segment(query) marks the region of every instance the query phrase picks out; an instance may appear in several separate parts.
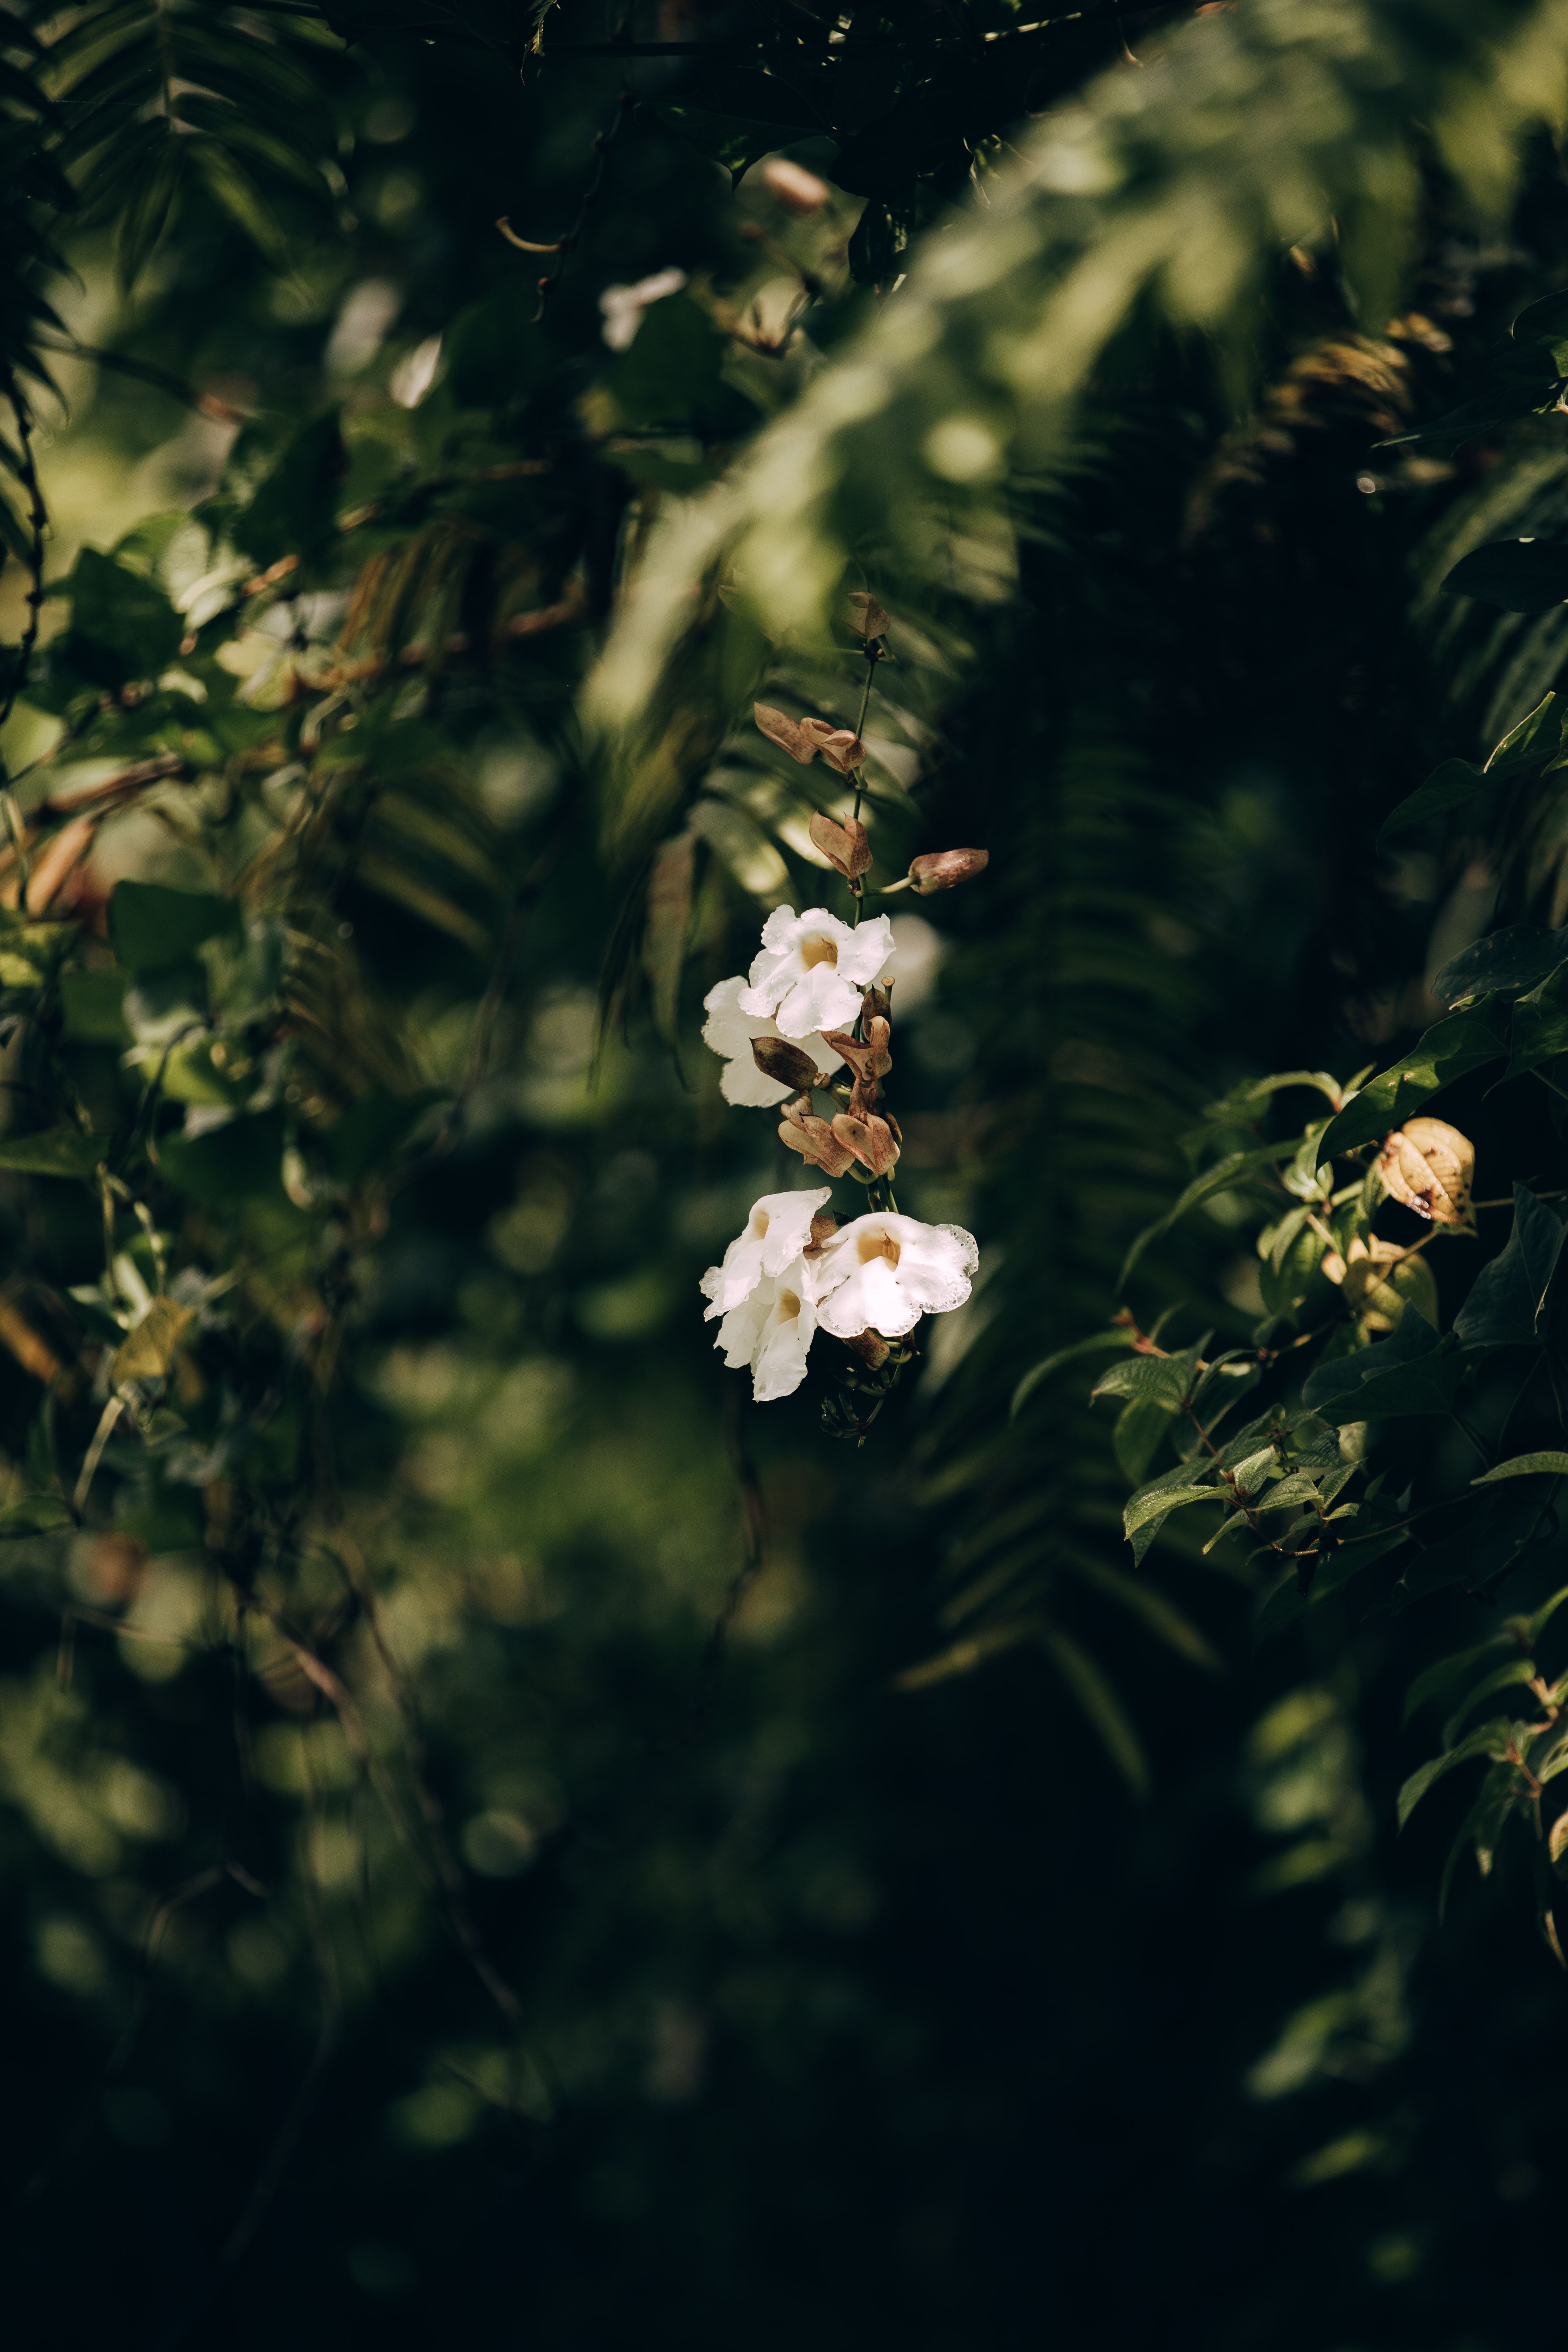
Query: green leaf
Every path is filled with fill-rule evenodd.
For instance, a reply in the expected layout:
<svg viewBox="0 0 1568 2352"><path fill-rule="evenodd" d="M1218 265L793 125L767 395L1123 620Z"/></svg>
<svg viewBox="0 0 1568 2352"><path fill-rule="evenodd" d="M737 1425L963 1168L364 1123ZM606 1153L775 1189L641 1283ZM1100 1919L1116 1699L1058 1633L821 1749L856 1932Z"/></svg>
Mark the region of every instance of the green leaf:
<svg viewBox="0 0 1568 2352"><path fill-rule="evenodd" d="M88 546L79 551L70 577L55 593L70 600L73 616L66 647L73 666L94 683L117 690L129 683L156 676L174 659L184 634L184 622L160 589L125 564Z"/></svg>
<svg viewBox="0 0 1568 2352"><path fill-rule="evenodd" d="M235 900L219 895L182 890L161 885L124 880L117 885L110 906L110 934L119 963L133 976L164 971L186 960L201 943L238 927L238 910Z"/></svg>
<svg viewBox="0 0 1568 2352"><path fill-rule="evenodd" d="M160 1140L159 1161L166 1177L179 1189L205 1205L221 1210L244 1198L284 1198L280 1171L284 1135L282 1113L270 1111L234 1119L191 1138L178 1133Z"/></svg>
<svg viewBox="0 0 1568 2352"><path fill-rule="evenodd" d="M6 1137L0 1140L0 1168L35 1175L79 1179L90 1176L107 1156L109 1138L63 1127L18 1137Z"/></svg>
<svg viewBox="0 0 1568 2352"><path fill-rule="evenodd" d="M53 1532L74 1524L70 1511L62 1500L52 1495L39 1494L24 1497L0 1509L0 1538L18 1538Z"/></svg>
<svg viewBox="0 0 1568 2352"><path fill-rule="evenodd" d="M334 532L338 488L346 474L348 462L342 436L339 408L336 404L303 425L290 438L231 529L236 546L264 568L289 554L308 555L321 546Z"/></svg>
<svg viewBox="0 0 1568 2352"><path fill-rule="evenodd" d="M1058 1349L1025 1374L1015 1390L1011 1404L1009 1418L1015 1417L1035 1390L1063 1365L1082 1356L1109 1349L1125 1349L1131 1346L1133 1335L1130 1328L1122 1326L1108 1331L1096 1332Z"/></svg>
<svg viewBox="0 0 1568 2352"><path fill-rule="evenodd" d="M120 972L70 970L60 974L60 997L66 1034L79 1042L129 1045L132 1039L123 1015L124 978Z"/></svg>
<svg viewBox="0 0 1568 2352"><path fill-rule="evenodd" d="M1517 924L1489 934L1449 961L1429 982L1430 992L1445 1004L1490 991L1518 991L1532 988L1568 960L1568 928L1553 930L1537 925Z"/></svg>
<svg viewBox="0 0 1568 2352"><path fill-rule="evenodd" d="M1164 1438L1171 1433L1172 1420L1168 1407L1155 1400L1133 1398L1124 1407L1113 1427L1112 1446L1120 1470L1135 1485L1142 1481Z"/></svg>
<svg viewBox="0 0 1568 2352"><path fill-rule="evenodd" d="M651 304L644 314L634 341L608 373L607 385L622 419L628 425L676 424L688 421L719 392L726 341L704 309L687 292L676 292Z"/></svg>
<svg viewBox="0 0 1568 2352"><path fill-rule="evenodd" d="M1554 1476L1568 1476L1568 1452L1539 1451L1521 1455L1497 1465L1471 1482L1472 1486L1485 1486L1513 1477L1543 1475Z"/></svg>
<svg viewBox="0 0 1568 2352"><path fill-rule="evenodd" d="M1500 1633L1474 1646L1438 1660L1422 1671L1406 1692L1401 1720L1406 1726L1415 1712L1428 1702L1444 1696L1478 1663L1510 1645L1510 1635Z"/></svg>
<svg viewBox="0 0 1568 2352"><path fill-rule="evenodd" d="M1449 1853L1439 1885L1438 1914L1440 1919L1446 1915L1447 1904L1458 1865L1467 1850L1473 1852L1481 1876L1489 1874L1501 1829L1523 1793L1524 1785L1515 1768L1506 1762L1493 1765L1483 1780L1479 1795L1464 1819Z"/></svg>
<svg viewBox="0 0 1568 2352"><path fill-rule="evenodd" d="M1320 1162L1382 1139L1442 1088L1472 1069L1499 1057L1507 1048L1510 1005L1506 1000L1488 996L1435 1024L1400 1060L1362 1089L1329 1124L1319 1144Z"/></svg>
<svg viewBox="0 0 1568 2352"><path fill-rule="evenodd" d="M1547 1297L1568 1230L1551 1208L1524 1186L1514 1184L1515 1220L1505 1250L1481 1268L1454 1324L1455 1334L1466 1348L1535 1343L1543 1337Z"/></svg>
<svg viewBox="0 0 1568 2352"><path fill-rule="evenodd" d="M1069 1636L1050 1626L1039 1633L1041 1641L1135 1796L1146 1796L1150 1783L1148 1769L1138 1737L1121 1700L1094 1661Z"/></svg>
<svg viewBox="0 0 1568 2352"><path fill-rule="evenodd" d="M112 1384L138 1381L158 1381L166 1378L174 1365L178 1348L195 1314L195 1308L163 1295L153 1298L142 1320L136 1324L111 1359L110 1375Z"/></svg>
<svg viewBox="0 0 1568 2352"><path fill-rule="evenodd" d="M1441 584L1447 590L1511 612L1531 614L1542 612L1568 601L1568 543L1529 538L1489 542L1473 550L1446 577Z"/></svg>
<svg viewBox="0 0 1568 2352"><path fill-rule="evenodd" d="M1509 732L1494 749L1485 763L1484 773L1489 776L1506 774L1538 766L1555 754L1561 744L1562 716L1556 693L1551 692Z"/></svg>
<svg viewBox="0 0 1568 2352"><path fill-rule="evenodd" d="M689 830L663 844L656 855L647 887L643 959L655 1028L672 1054L676 1051L679 990L691 912L697 838Z"/></svg>
<svg viewBox="0 0 1568 2352"><path fill-rule="evenodd" d="M1327 1421L1342 1423L1383 1416L1396 1417L1447 1412L1464 1370L1462 1355L1452 1335L1439 1337L1422 1316L1406 1313L1388 1338L1355 1353L1319 1365L1302 1387L1302 1401Z"/></svg>
<svg viewBox="0 0 1568 2352"><path fill-rule="evenodd" d="M1507 1661L1487 1676L1465 1696L1444 1727L1442 1737L1446 1748L1451 1746L1464 1719L1489 1698L1500 1691L1529 1684L1535 1679L1538 1670L1532 1658L1520 1657Z"/></svg>
<svg viewBox="0 0 1568 2352"><path fill-rule="evenodd" d="M1568 966L1560 966L1537 986L1516 1002L1512 1026L1511 1055L1506 1076L1511 1078L1527 1073L1568 1049Z"/></svg>
<svg viewBox="0 0 1568 2352"><path fill-rule="evenodd" d="M1470 763L1458 759L1444 761L1417 789L1396 805L1381 826L1376 844L1381 847L1389 838L1413 830L1432 818L1469 802L1484 792L1483 771Z"/></svg>
<svg viewBox="0 0 1568 2352"><path fill-rule="evenodd" d="M1397 1817L1399 1828L1404 1829L1415 1807L1436 1781L1460 1764L1484 1756L1500 1762L1506 1757L1509 1735L1491 1724L1480 1727L1457 1746L1422 1766L1405 1781L1398 1794Z"/></svg>
<svg viewBox="0 0 1568 2352"><path fill-rule="evenodd" d="M1544 1516L1542 1492L1526 1482L1506 1481L1476 1496L1473 1512L1463 1513L1461 1497L1455 1500L1462 1522L1454 1531L1414 1555L1389 1598L1394 1613L1434 1592L1458 1586L1472 1588L1502 1580L1535 1549Z"/></svg>
<svg viewBox="0 0 1568 2352"><path fill-rule="evenodd" d="M1190 1485L1159 1492L1146 1492L1133 1497L1126 1507L1123 1517L1124 1531L1129 1538L1151 1519L1197 1502L1227 1503L1228 1497L1226 1489L1214 1486Z"/></svg>
<svg viewBox="0 0 1568 2352"><path fill-rule="evenodd" d="M1118 1278L1118 1288L1124 1287L1131 1272L1147 1247L1193 1207L1253 1176L1262 1169L1294 1156L1298 1142L1287 1139L1230 1153L1190 1182L1164 1215L1137 1236L1127 1255Z"/></svg>
<svg viewBox="0 0 1568 2352"><path fill-rule="evenodd" d="M1091 1399L1102 1395L1115 1395L1156 1401L1171 1412L1178 1409L1190 1388L1207 1338L1181 1352L1166 1356L1139 1354L1107 1369L1090 1391Z"/></svg>

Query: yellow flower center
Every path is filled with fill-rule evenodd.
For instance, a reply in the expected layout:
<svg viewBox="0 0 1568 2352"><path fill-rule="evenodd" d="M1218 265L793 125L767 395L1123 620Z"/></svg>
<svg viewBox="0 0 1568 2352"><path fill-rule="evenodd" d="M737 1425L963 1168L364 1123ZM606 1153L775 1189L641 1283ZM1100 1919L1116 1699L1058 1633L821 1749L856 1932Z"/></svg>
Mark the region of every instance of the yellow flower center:
<svg viewBox="0 0 1568 2352"><path fill-rule="evenodd" d="M837 959L837 946L836 940L828 937L814 936L805 940L801 946L802 961L808 970L821 964L826 964L836 967Z"/></svg>
<svg viewBox="0 0 1568 2352"><path fill-rule="evenodd" d="M858 1254L862 1264L868 1264L879 1257L885 1258L890 1265L896 1267L900 1261L900 1250L899 1243L889 1234L875 1229L859 1235L858 1242Z"/></svg>

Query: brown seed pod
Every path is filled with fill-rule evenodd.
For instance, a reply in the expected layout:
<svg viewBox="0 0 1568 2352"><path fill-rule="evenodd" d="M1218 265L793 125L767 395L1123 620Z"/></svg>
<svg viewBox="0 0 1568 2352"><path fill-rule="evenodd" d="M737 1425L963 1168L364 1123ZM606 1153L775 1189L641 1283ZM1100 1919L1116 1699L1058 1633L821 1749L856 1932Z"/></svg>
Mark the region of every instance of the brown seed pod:
<svg viewBox="0 0 1568 2352"><path fill-rule="evenodd" d="M804 1089L808 1094L817 1076L813 1058L799 1046L785 1039L773 1037L759 1037L752 1040L752 1049L755 1065L768 1077L798 1092Z"/></svg>
<svg viewBox="0 0 1568 2352"><path fill-rule="evenodd" d="M966 847L938 853L927 853L914 857L909 870L910 883L918 895L931 895L939 890L951 888L984 870L988 864L990 853L983 848Z"/></svg>
<svg viewBox="0 0 1568 2352"><path fill-rule="evenodd" d="M808 829L812 842L839 873L849 880L866 872L871 862L871 851L866 828L853 817L839 823L817 812L811 817Z"/></svg>
<svg viewBox="0 0 1568 2352"><path fill-rule="evenodd" d="M866 1021L867 1037L864 1043L843 1032L824 1032L824 1043L847 1065L858 1081L885 1076L892 1067L890 1050L890 1024L884 1014L875 1014Z"/></svg>
<svg viewBox="0 0 1568 2352"><path fill-rule="evenodd" d="M844 1175L856 1157L835 1134L828 1122L815 1115L798 1100L784 1104L779 1131L779 1139L811 1165L820 1167L831 1179Z"/></svg>
<svg viewBox="0 0 1568 2352"><path fill-rule="evenodd" d="M816 741L807 736L801 723L790 719L785 713L759 702L753 705L754 722L761 732L788 752L790 756L801 764L810 764L816 753Z"/></svg>
<svg viewBox="0 0 1568 2352"><path fill-rule="evenodd" d="M820 751L826 761L839 772L848 774L862 764L866 756L864 745L851 729L834 729L831 722L816 717L807 717L800 722L800 735Z"/></svg>
<svg viewBox="0 0 1568 2352"><path fill-rule="evenodd" d="M1443 1120L1419 1116L1388 1136L1377 1166L1386 1192L1425 1220L1446 1224L1467 1224L1470 1219L1470 1199L1474 1165L1474 1147L1467 1137Z"/></svg>
<svg viewBox="0 0 1568 2352"><path fill-rule="evenodd" d="M881 1176L897 1162L900 1150L888 1122L877 1115L857 1116L853 1111L837 1113L832 1122L833 1134L873 1176Z"/></svg>

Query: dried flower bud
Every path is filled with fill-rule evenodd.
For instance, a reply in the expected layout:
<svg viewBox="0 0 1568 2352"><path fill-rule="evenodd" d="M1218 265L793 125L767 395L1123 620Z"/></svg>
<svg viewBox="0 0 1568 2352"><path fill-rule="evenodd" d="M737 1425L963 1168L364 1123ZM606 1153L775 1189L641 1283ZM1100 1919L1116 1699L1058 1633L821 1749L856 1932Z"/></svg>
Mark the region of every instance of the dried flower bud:
<svg viewBox="0 0 1568 2352"><path fill-rule="evenodd" d="M881 1176L895 1164L899 1157L899 1146L887 1121L877 1115L857 1116L853 1111L837 1113L832 1122L832 1133L873 1176Z"/></svg>
<svg viewBox="0 0 1568 2352"><path fill-rule="evenodd" d="M858 1080L882 1076L891 1070L890 1040L890 1024L885 1014L875 1014L866 1021L867 1037L863 1042L844 1032L823 1032L823 1042L848 1066Z"/></svg>
<svg viewBox="0 0 1568 2352"><path fill-rule="evenodd" d="M810 764L817 749L816 742L806 735L802 725L775 709L756 702L753 707L754 722L762 733L782 748L801 764ZM823 726L826 722L816 721L815 725Z"/></svg>
<svg viewBox="0 0 1568 2352"><path fill-rule="evenodd" d="M874 640L885 635L889 625L889 616L875 597L866 592L854 592L847 598L849 627L864 640Z"/></svg>
<svg viewBox="0 0 1568 2352"><path fill-rule="evenodd" d="M914 858L909 869L910 881L918 895L931 895L941 889L951 888L984 870L988 864L989 853L985 849L967 847L939 853L923 854Z"/></svg>
<svg viewBox="0 0 1568 2352"><path fill-rule="evenodd" d="M832 1212L819 1209L813 1216L810 1230L810 1238L803 1254L808 1256L819 1253L837 1231L839 1221Z"/></svg>
<svg viewBox="0 0 1568 2352"><path fill-rule="evenodd" d="M773 198L788 211L801 216L806 216L822 209L830 200L832 193L825 182L800 165L782 157L773 157L763 165L761 177Z"/></svg>
<svg viewBox="0 0 1568 2352"><path fill-rule="evenodd" d="M808 1095L817 1075L813 1057L791 1042L781 1037L757 1037L751 1041L752 1056L757 1067L770 1079Z"/></svg>
<svg viewBox="0 0 1568 2352"><path fill-rule="evenodd" d="M812 716L801 721L799 730L803 740L812 743L828 763L840 772L847 774L863 763L866 748L852 730L833 728L830 722Z"/></svg>
<svg viewBox="0 0 1568 2352"><path fill-rule="evenodd" d="M878 1016L890 1021L892 979L871 985L863 993L863 1026Z"/></svg>
<svg viewBox="0 0 1568 2352"><path fill-rule="evenodd" d="M853 817L839 823L817 812L812 815L808 829L812 842L845 878L853 879L865 872L871 863L871 850L865 827Z"/></svg>
<svg viewBox="0 0 1568 2352"><path fill-rule="evenodd" d="M1469 1203L1474 1165L1474 1145L1456 1129L1436 1118L1417 1117L1387 1137L1378 1168L1386 1192L1422 1218L1447 1225L1469 1223Z"/></svg>
<svg viewBox="0 0 1568 2352"><path fill-rule="evenodd" d="M872 1370L879 1370L892 1352L892 1345L875 1331L868 1329L843 1342L862 1359Z"/></svg>
<svg viewBox="0 0 1568 2352"><path fill-rule="evenodd" d="M784 1105L778 1137L787 1147L800 1154L808 1164L819 1167L832 1179L844 1175L856 1156L837 1139L828 1123L802 1108L800 1102L793 1101Z"/></svg>

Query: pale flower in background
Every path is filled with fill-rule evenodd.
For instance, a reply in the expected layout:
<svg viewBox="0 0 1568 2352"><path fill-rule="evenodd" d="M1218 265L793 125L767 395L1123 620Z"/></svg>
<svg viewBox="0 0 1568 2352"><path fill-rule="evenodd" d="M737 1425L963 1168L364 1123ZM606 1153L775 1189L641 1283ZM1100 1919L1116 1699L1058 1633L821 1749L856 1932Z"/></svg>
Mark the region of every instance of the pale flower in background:
<svg viewBox="0 0 1568 2352"><path fill-rule="evenodd" d="M769 1076L757 1066L750 1048L752 1038L778 1038L782 1033L771 1016L742 1013L739 1002L748 984L744 976L735 975L714 985L703 1001L708 1018L702 1032L703 1042L725 1061L720 1085L723 1098L734 1106L773 1108L787 1098L792 1088ZM819 1034L809 1034L799 1042L815 1059L817 1071L833 1070L841 1057L827 1046Z"/></svg>
<svg viewBox="0 0 1568 2352"><path fill-rule="evenodd" d="M688 282L688 273L671 266L631 285L613 285L604 288L598 301L604 317L603 340L611 350L619 353L628 349L637 334L647 310L653 304L683 289Z"/></svg>
<svg viewBox="0 0 1568 2352"><path fill-rule="evenodd" d="M721 1265L708 1269L699 1286L710 1303L703 1319L725 1316L750 1297L765 1278L776 1278L810 1244L813 1219L830 1199L830 1187L784 1192L761 1196L753 1204L742 1233L731 1244Z"/></svg>
<svg viewBox="0 0 1568 2352"><path fill-rule="evenodd" d="M977 1244L964 1229L952 1225L931 1226L914 1218L889 1212L863 1215L840 1227L826 1243L815 1271L817 1318L824 1329L848 1340L869 1329L890 1340L907 1336L922 1314L948 1312L967 1301L978 1263Z"/></svg>
<svg viewBox="0 0 1568 2352"><path fill-rule="evenodd" d="M714 1344L723 1349L725 1364L732 1370L751 1364L754 1402L780 1400L798 1388L806 1374L808 1350L817 1325L812 1291L815 1268L799 1255L778 1275L764 1275L746 1297L724 1315ZM826 1194L794 1197L823 1199Z"/></svg>
<svg viewBox="0 0 1568 2352"><path fill-rule="evenodd" d="M775 908L763 929L761 950L750 968L749 982L737 1000L741 1013L773 1017L783 1036L798 1040L824 1031L847 1027L861 1011L861 991L879 979L893 951L892 922L883 914L853 928L824 908L811 908L797 916L792 908Z"/></svg>

